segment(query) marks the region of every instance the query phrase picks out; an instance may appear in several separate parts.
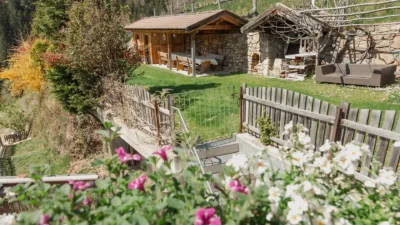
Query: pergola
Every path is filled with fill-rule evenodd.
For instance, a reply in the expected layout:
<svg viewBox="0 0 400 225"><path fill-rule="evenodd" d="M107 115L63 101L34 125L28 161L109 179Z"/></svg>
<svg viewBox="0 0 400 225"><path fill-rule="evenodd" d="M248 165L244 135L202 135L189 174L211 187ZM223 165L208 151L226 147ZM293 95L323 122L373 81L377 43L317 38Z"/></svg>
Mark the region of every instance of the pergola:
<svg viewBox="0 0 400 225"><path fill-rule="evenodd" d="M133 40L135 48L143 58L145 62L149 58L151 64L155 64L159 63L158 51L163 51L168 53L168 69L172 68L171 52L185 52L185 37L190 35L192 67L196 69L196 35L201 34L232 33L231 32L239 33L241 28L247 21L247 20L227 10L218 10L216 11L212 11L162 16L143 18L125 27L125 29L133 33ZM195 76L196 70L193 68L193 76Z"/></svg>

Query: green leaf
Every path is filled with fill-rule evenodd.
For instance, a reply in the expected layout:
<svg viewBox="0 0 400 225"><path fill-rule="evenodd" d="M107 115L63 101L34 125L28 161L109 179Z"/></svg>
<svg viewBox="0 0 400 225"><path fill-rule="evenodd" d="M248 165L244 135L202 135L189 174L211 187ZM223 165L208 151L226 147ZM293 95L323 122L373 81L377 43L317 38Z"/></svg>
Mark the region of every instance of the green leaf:
<svg viewBox="0 0 400 225"><path fill-rule="evenodd" d="M175 198L169 198L167 202L169 207L171 207L175 209L179 209L177 210L183 209L185 205L184 202Z"/></svg>
<svg viewBox="0 0 400 225"><path fill-rule="evenodd" d="M95 183L98 188L102 189L106 189L111 185L111 181L110 179L106 179L104 180L96 180Z"/></svg>
<svg viewBox="0 0 400 225"><path fill-rule="evenodd" d="M95 160L91 163L92 167L97 167L104 164L105 163L101 160Z"/></svg>
<svg viewBox="0 0 400 225"><path fill-rule="evenodd" d="M64 194L67 195L69 194L71 190L71 186L69 184L65 184L60 187L59 191Z"/></svg>
<svg viewBox="0 0 400 225"><path fill-rule="evenodd" d="M117 197L115 197L111 200L111 204L116 207L121 205L122 202L120 198L116 196Z"/></svg>
<svg viewBox="0 0 400 225"><path fill-rule="evenodd" d="M134 221L136 221L135 225L136 224L141 225L149 225L149 223L146 218L145 218L142 216L138 215L134 215L133 217Z"/></svg>

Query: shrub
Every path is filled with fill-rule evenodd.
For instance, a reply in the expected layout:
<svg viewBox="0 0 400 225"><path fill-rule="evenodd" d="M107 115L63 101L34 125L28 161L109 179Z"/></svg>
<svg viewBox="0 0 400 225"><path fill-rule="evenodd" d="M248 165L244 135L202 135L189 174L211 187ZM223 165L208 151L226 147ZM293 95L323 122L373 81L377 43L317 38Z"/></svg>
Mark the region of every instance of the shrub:
<svg viewBox="0 0 400 225"><path fill-rule="evenodd" d="M227 163L224 169L222 182L208 174L202 174L196 165L183 163L183 168L176 173L171 173L171 158L169 146L163 147L147 160L143 171L129 171L126 162L130 160L140 160L139 155L130 155L121 148L116 149L116 155L103 161L95 161L92 166L105 166L109 172L109 177L97 180L94 185L80 181L74 181L60 186L44 184L40 178L44 171L38 169L30 176L36 181L29 185L21 185L15 188L18 199L40 207L38 211L30 213L26 212L20 214L18 219L21 224L51 224L55 223L72 224L113 224L117 222L121 224L250 224L363 224L394 224L399 221L398 215L400 203L399 183L394 172L387 169L377 170L374 162L371 172L377 179L369 179L364 183L354 180L354 172L362 156L369 148L365 145L350 143L344 146L327 141L316 154L305 127L288 125L285 132L290 135L289 144L280 149L282 158L271 158L269 151L263 151L256 155L247 156L242 154L235 155ZM212 182L216 192L208 191L206 182ZM184 152L176 152L184 159Z"/></svg>
<svg viewBox="0 0 400 225"><path fill-rule="evenodd" d="M269 116L265 116L267 117L259 117L257 121L259 126L260 134L261 132L261 137L260 141L265 145L271 145L272 143L271 137L275 136L276 135L275 128L273 125Z"/></svg>
<svg viewBox="0 0 400 225"><path fill-rule="evenodd" d="M14 104L5 104L7 105L0 106L0 128L8 128L12 129L17 132L24 132L29 122L29 120L28 116L26 116L24 111L16 105Z"/></svg>

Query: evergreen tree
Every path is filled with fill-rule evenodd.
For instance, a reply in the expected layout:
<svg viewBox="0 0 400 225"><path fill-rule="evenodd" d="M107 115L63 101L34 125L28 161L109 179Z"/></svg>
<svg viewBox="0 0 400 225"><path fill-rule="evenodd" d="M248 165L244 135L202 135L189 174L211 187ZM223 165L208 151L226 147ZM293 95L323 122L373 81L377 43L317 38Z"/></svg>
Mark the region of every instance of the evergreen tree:
<svg viewBox="0 0 400 225"><path fill-rule="evenodd" d="M63 33L59 31L64 27L65 27L68 20L67 10L68 6L67 0L39 0L35 3L36 7L36 12L35 10L32 26L32 34L48 39L52 41L58 41L62 39Z"/></svg>

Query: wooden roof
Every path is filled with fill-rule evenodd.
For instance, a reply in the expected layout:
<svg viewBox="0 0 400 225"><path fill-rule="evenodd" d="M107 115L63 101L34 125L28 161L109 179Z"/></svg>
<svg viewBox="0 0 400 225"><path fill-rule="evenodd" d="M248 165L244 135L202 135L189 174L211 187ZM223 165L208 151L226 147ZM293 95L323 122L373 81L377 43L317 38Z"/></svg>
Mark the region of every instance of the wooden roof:
<svg viewBox="0 0 400 225"><path fill-rule="evenodd" d="M241 31L244 33L251 32L258 29L269 20L275 17L276 16L278 16L285 19L285 20L297 25L306 28L314 23L315 26L318 22L314 21L308 20L309 24L302 23L303 19L302 20L303 15L302 15L297 11L281 3L277 3L272 7L260 14L248 23L241 28ZM324 25L322 24L318 24L319 25Z"/></svg>
<svg viewBox="0 0 400 225"><path fill-rule="evenodd" d="M247 20L227 10L218 10L214 11L191 13L163 16L149 17L141 19L125 27L126 30L180 30L189 33L202 27L212 23L220 20L224 20L225 24L227 23L232 25L231 28L239 28L245 24ZM218 30L218 26L216 26L214 30ZM230 28L226 24L225 28ZM220 25L219 28L224 28Z"/></svg>

